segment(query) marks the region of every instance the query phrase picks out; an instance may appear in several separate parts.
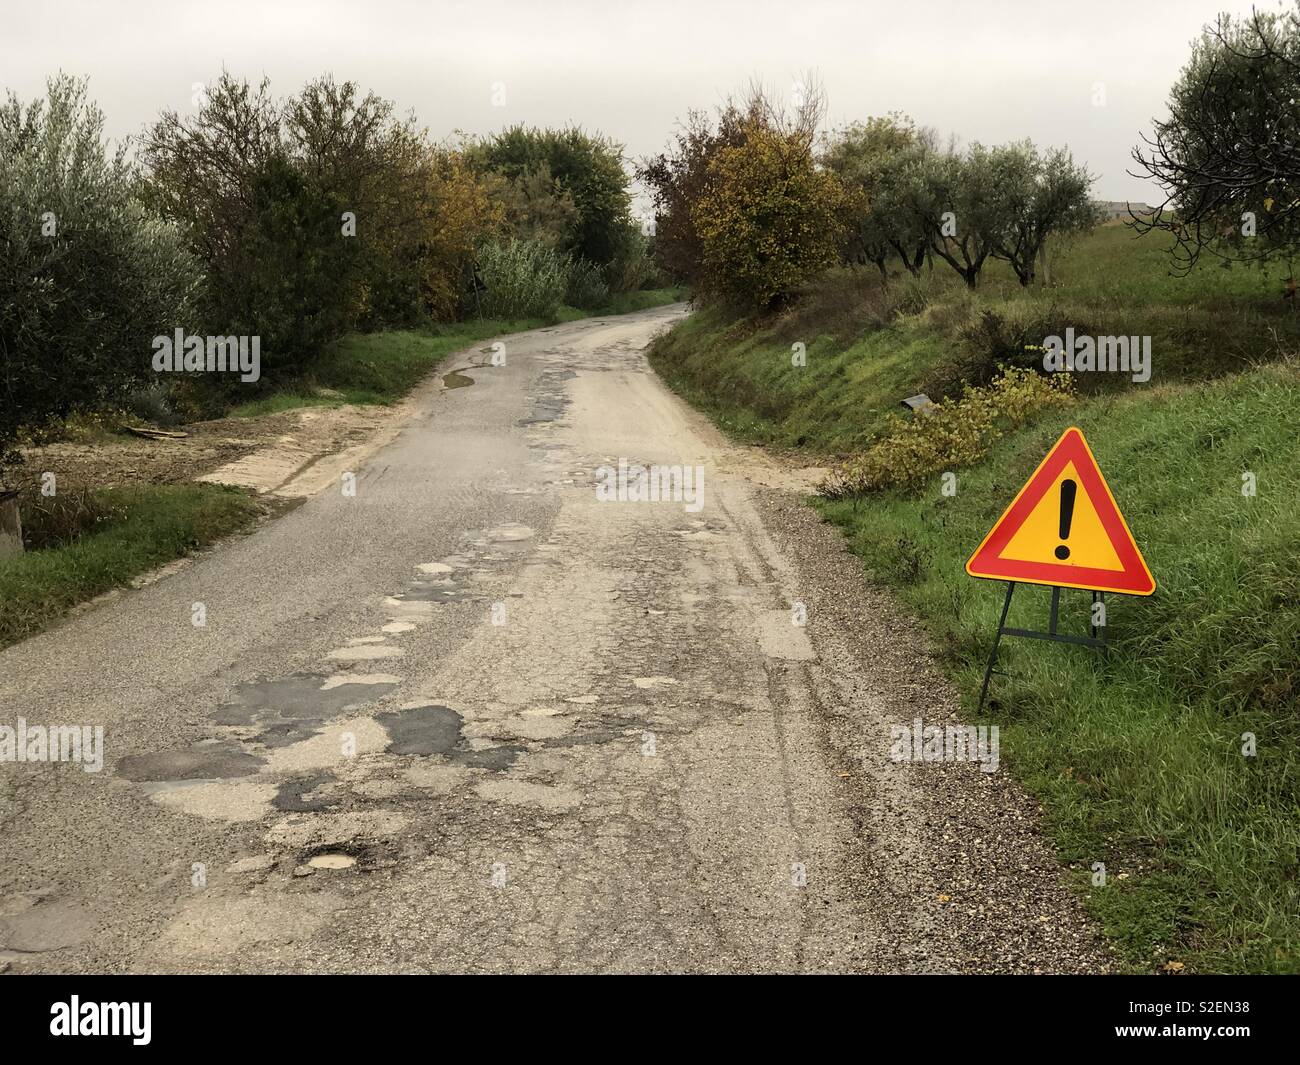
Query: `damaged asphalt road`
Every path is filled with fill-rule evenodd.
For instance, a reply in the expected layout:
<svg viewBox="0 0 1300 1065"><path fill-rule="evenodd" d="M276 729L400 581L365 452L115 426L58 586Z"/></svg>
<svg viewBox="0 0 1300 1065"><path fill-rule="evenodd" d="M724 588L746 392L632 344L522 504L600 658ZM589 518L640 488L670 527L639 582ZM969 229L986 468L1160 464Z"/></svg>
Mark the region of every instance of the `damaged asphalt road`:
<svg viewBox="0 0 1300 1065"><path fill-rule="evenodd" d="M334 485L270 525L0 654L0 721L104 726L105 768L96 774L69 763L0 764L0 961L14 972L1103 971L1109 963L1035 827L1036 810L1006 775L970 764L896 764L889 759L891 724L952 721L954 702L916 631L799 499L800 481L727 442L665 389L645 363L644 344L685 310L679 306L507 336L505 366L490 366L484 349L451 360L417 397L415 419L356 472L354 496ZM597 469L624 461L703 468L703 505L598 500Z"/></svg>

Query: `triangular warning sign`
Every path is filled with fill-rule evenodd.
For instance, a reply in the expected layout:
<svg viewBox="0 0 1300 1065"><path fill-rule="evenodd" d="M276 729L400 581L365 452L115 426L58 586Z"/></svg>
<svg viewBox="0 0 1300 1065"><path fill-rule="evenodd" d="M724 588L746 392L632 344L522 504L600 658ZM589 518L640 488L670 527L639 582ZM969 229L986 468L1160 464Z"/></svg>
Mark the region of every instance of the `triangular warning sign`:
<svg viewBox="0 0 1300 1065"><path fill-rule="evenodd" d="M1156 584L1080 430L1072 426L1061 436L966 564L966 572L975 577L1149 596Z"/></svg>

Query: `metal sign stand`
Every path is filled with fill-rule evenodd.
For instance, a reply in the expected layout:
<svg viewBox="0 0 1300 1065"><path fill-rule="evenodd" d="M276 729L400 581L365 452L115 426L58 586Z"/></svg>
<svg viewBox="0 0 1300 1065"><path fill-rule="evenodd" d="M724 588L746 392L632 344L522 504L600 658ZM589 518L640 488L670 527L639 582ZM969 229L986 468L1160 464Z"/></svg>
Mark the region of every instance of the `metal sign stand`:
<svg viewBox="0 0 1300 1065"><path fill-rule="evenodd" d="M1014 591L1017 582L1009 581L997 632L984 677L979 702L979 709L983 707L994 668L1001 638L1005 635L1044 640L1098 648L1102 650L1104 660L1108 660L1108 647L1105 636L1105 629L1092 624L1090 611L1090 637L1085 637L1058 633L1058 627L1061 587L1053 585L1050 610L1049 628L1047 632L1007 627L1006 622ZM1104 602L1104 592L1092 591L1092 603Z"/></svg>

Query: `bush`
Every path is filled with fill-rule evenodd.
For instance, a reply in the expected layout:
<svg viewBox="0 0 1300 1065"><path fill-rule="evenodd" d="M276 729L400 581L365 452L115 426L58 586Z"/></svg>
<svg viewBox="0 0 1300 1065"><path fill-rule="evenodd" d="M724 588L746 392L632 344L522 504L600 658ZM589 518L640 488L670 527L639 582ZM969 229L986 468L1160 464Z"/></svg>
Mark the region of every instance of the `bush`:
<svg viewBox="0 0 1300 1065"><path fill-rule="evenodd" d="M534 184L547 192L543 199L555 198L545 212L554 214L563 234L559 244L560 250L602 265L613 259L621 235L629 224L630 198L621 145L598 134L589 134L580 129L546 130L515 125L484 141L475 151L483 167L513 183ZM519 188L536 208L535 192Z"/></svg>
<svg viewBox="0 0 1300 1065"><path fill-rule="evenodd" d="M464 151L436 147L430 154L428 171L422 197L426 204L422 216L419 260L415 264L423 280L422 304L425 310L437 321L453 321L464 309L464 298L471 288L476 249L486 233L494 232L503 220L503 207L491 197L492 187L473 167Z"/></svg>
<svg viewBox="0 0 1300 1065"><path fill-rule="evenodd" d="M743 145L721 148L709 163L710 184L692 208L692 219L703 249L701 288L707 294L727 297L761 310L783 302L802 284L821 273L837 260L840 242L842 190L835 176L816 167L808 138L750 120Z"/></svg>
<svg viewBox="0 0 1300 1065"><path fill-rule="evenodd" d="M106 525L121 519L126 511L120 499L109 492L84 488L63 488L54 496L42 496L35 484L20 489L19 506L25 547L29 550L40 550L68 545Z"/></svg>
<svg viewBox="0 0 1300 1065"><path fill-rule="evenodd" d="M554 317L568 290L571 263L565 255L541 242L512 238L485 244L479 252L478 275L483 288L480 298L480 312L483 317L506 319Z"/></svg>
<svg viewBox="0 0 1300 1065"><path fill-rule="evenodd" d="M985 306L970 320L958 327L962 355L946 367L947 379L933 380L927 383L939 395L953 395L959 393L963 383L985 386L993 381L1005 365L1031 370L1042 365L1042 345L1045 337L1063 329L1053 329L1049 323L1057 317L1050 308L1045 312L1035 307L1028 313L1015 313L1007 307L996 310Z"/></svg>
<svg viewBox="0 0 1300 1065"><path fill-rule="evenodd" d="M605 274L599 266L586 260L580 259L573 262L570 268L566 298L566 302L572 306L593 311L607 303L610 295L610 289L605 279Z"/></svg>
<svg viewBox="0 0 1300 1065"><path fill-rule="evenodd" d="M170 382L160 380L150 382L128 393L122 400L123 410L128 414L157 426L168 427L179 425L185 420L180 409L181 405Z"/></svg>
<svg viewBox="0 0 1300 1065"><path fill-rule="evenodd" d="M649 243L645 235L635 226L630 226L620 240L614 256L604 269L605 279L610 293L615 295L637 291L651 285L658 275L658 269L649 253Z"/></svg>
<svg viewBox="0 0 1300 1065"><path fill-rule="evenodd" d="M984 387L968 387L960 398L937 402L928 413L918 413L906 419L893 414L885 436L861 455L848 461L820 487L829 498L842 498L893 487L914 488L937 473L977 462L1006 431L1020 426L1042 410L1066 405L1073 401L1072 386L1068 373L1046 377L1025 369L1007 368L1001 377Z"/></svg>
<svg viewBox="0 0 1300 1065"><path fill-rule="evenodd" d="M198 263L185 252L178 232L152 215L133 195L137 176L121 151L110 158L102 141L103 115L86 97L85 83L63 76L50 80L46 99L24 106L12 93L0 111L0 344L4 357L0 380L0 469L22 430L37 432L76 411L94 410L119 400L127 391L152 378L152 338L185 325L202 279Z"/></svg>
<svg viewBox="0 0 1300 1065"><path fill-rule="evenodd" d="M411 322L425 309L444 314L460 294L481 219L490 215L472 180L463 180L452 161L438 157L411 119L398 119L391 103L327 76L308 83L297 96L277 102L265 80L255 86L226 74L210 86L202 106L190 117L165 112L145 137L141 153L150 173L146 191L165 216L179 224L208 276L204 333L261 336L263 390L309 371L327 343L355 327Z"/></svg>

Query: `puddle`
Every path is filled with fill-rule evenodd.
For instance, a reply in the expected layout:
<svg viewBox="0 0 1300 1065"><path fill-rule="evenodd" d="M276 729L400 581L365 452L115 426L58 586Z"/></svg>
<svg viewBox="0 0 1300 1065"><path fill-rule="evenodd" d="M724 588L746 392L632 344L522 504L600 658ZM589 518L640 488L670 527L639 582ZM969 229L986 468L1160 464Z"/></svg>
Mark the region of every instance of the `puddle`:
<svg viewBox="0 0 1300 1065"><path fill-rule="evenodd" d="M451 389L465 387L474 384L474 380L465 374L460 370L455 370L443 376L443 383L445 388Z"/></svg>
<svg viewBox="0 0 1300 1065"><path fill-rule="evenodd" d="M119 775L133 781L173 781L225 779L250 775L259 771L264 761L229 744L204 744L185 749L128 756L118 762L116 770Z"/></svg>
<svg viewBox="0 0 1300 1065"><path fill-rule="evenodd" d="M433 704L404 710L379 714L375 718L387 731L391 741L387 749L389 753L418 755L449 754L461 740L462 719L459 714L445 706Z"/></svg>

